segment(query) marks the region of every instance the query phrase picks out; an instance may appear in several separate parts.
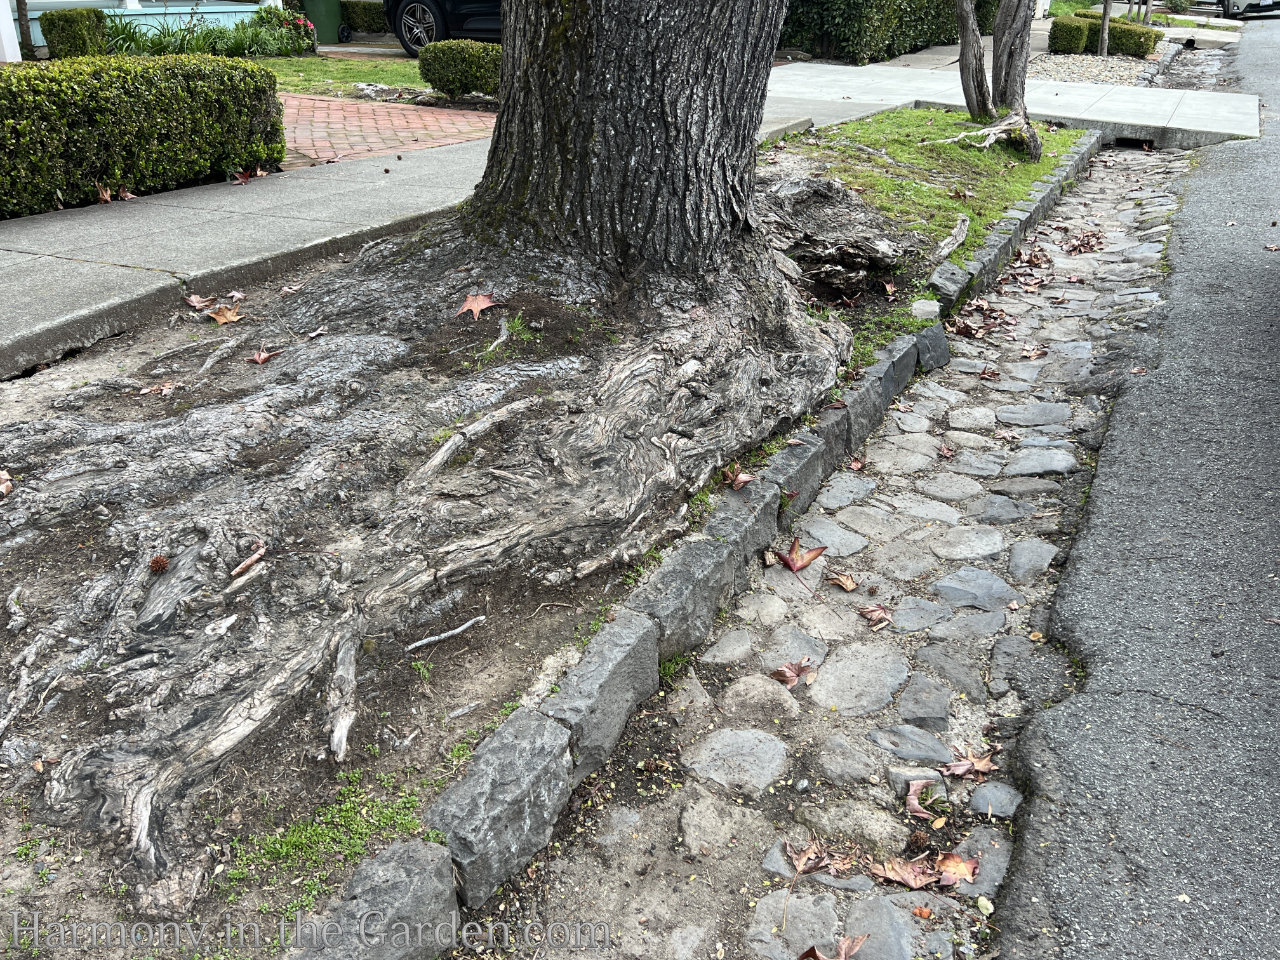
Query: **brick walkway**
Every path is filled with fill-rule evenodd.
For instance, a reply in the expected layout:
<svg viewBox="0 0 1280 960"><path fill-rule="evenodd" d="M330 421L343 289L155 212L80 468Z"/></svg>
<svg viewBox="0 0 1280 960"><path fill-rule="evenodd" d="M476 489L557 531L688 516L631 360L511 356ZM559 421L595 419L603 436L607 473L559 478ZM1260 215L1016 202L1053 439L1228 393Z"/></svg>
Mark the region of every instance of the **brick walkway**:
<svg viewBox="0 0 1280 960"><path fill-rule="evenodd" d="M464 142L490 136L496 116L492 113L288 94L279 94L284 107L284 124L290 157L297 160L285 166L305 165L311 161L328 161L401 152Z"/></svg>

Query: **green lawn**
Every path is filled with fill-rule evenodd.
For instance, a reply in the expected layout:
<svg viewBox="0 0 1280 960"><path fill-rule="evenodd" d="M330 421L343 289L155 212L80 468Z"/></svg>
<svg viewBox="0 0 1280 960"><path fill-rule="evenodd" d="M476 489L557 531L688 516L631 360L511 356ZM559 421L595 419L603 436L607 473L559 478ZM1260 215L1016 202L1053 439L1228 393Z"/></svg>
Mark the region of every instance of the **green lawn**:
<svg viewBox="0 0 1280 960"><path fill-rule="evenodd" d="M330 96L351 96L354 92L356 83L377 83L392 87L426 88L427 84L419 76L417 61L408 58L398 59L348 59L317 57L262 58L257 61L271 69L277 76L278 92Z"/></svg>
<svg viewBox="0 0 1280 960"><path fill-rule="evenodd" d="M1049 11L1051 17L1070 16L1080 9L1087 9L1095 6L1096 0L1051 0Z"/></svg>
<svg viewBox="0 0 1280 960"><path fill-rule="evenodd" d="M1026 199L1033 183L1057 166L1061 155L1082 133L1076 129L1051 132L1046 124L1036 123L1045 151L1037 164L1003 143L986 150L960 143L928 143L980 128L964 113L932 109L890 111L835 127L824 128L806 139L819 141L804 147L830 166L831 172L851 187L859 189L863 200L884 212L902 227L920 232L932 240L941 241L953 230L960 214L969 216L971 224L967 239L950 258L961 264L979 247L991 227L1013 203ZM854 144L871 149L874 153L859 149Z"/></svg>

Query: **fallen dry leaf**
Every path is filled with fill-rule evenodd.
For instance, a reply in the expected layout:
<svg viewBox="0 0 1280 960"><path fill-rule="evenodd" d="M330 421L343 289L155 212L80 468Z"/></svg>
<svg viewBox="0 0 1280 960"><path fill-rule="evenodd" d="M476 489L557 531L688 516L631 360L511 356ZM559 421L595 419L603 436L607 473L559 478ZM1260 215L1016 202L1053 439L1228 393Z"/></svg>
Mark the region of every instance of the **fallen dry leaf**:
<svg viewBox="0 0 1280 960"><path fill-rule="evenodd" d="M1269 244L1264 246L1265 250L1273 252L1280 251L1280 245L1273 244Z"/></svg>
<svg viewBox="0 0 1280 960"><path fill-rule="evenodd" d="M1147 368L1143 367L1133 367L1128 372L1133 375L1144 375L1148 373Z"/></svg>
<svg viewBox="0 0 1280 960"><path fill-rule="evenodd" d="M157 393L163 396L170 396L177 387L183 386L183 384L170 381L166 381L159 385L144 388L139 391L139 396Z"/></svg>
<svg viewBox="0 0 1280 960"><path fill-rule="evenodd" d="M481 312L491 307L504 305L493 299L492 294L482 294L478 295L468 295L462 305L454 316L458 316L465 312L471 312L474 319L478 319Z"/></svg>
<svg viewBox="0 0 1280 960"><path fill-rule="evenodd" d="M302 288L303 285L299 284L300 285L287 285L282 287L280 292L282 296L287 296L298 293Z"/></svg>
<svg viewBox="0 0 1280 960"><path fill-rule="evenodd" d="M924 854L922 857L909 861L899 858L892 858L881 863L873 863L868 870L873 875L890 882L898 883L911 889L916 890L937 882L940 876L924 861Z"/></svg>
<svg viewBox="0 0 1280 960"><path fill-rule="evenodd" d="M122 186L117 189L117 198L122 201L128 201L136 198L136 195L132 193L125 187Z"/></svg>
<svg viewBox="0 0 1280 960"><path fill-rule="evenodd" d="M820 952L815 945L811 947L799 956L798 960L848 960L856 954L869 938L869 935L862 935L856 938L843 937L838 941L836 954L832 957L828 957Z"/></svg>
<svg viewBox="0 0 1280 960"><path fill-rule="evenodd" d="M847 573L840 573L827 578L827 582L840 587L847 592L851 592L857 589L860 583Z"/></svg>
<svg viewBox="0 0 1280 960"><path fill-rule="evenodd" d="M216 298L200 296L196 294L192 294L183 297L184 301L195 310L204 311L209 309L217 303Z"/></svg>
<svg viewBox="0 0 1280 960"><path fill-rule="evenodd" d="M232 185L245 185L251 180L251 175L245 171L240 171L232 174Z"/></svg>
<svg viewBox="0 0 1280 960"><path fill-rule="evenodd" d="M920 796L925 787L933 787L934 781L923 779L910 781L908 792L905 799L905 807L909 814L922 819L933 820L934 814L925 809L920 802Z"/></svg>
<svg viewBox="0 0 1280 960"><path fill-rule="evenodd" d="M237 290L231 290L226 296L233 304L238 303L245 298L246 295L242 292Z"/></svg>
<svg viewBox="0 0 1280 960"><path fill-rule="evenodd" d="M859 608L858 613L870 622L872 631L878 631L892 622L892 613L882 604L875 604Z"/></svg>
<svg viewBox="0 0 1280 960"><path fill-rule="evenodd" d="M257 352L250 357L244 358L245 362L255 363L261 365L266 363L275 356L279 355L282 351L267 352L266 345L264 341Z"/></svg>
<svg viewBox="0 0 1280 960"><path fill-rule="evenodd" d="M933 913L932 909L918 904L912 911L913 915L926 921L932 917Z"/></svg>
<svg viewBox="0 0 1280 960"><path fill-rule="evenodd" d="M940 885L952 885L962 880L966 882L972 883L977 875L979 862L976 858L966 860L954 852L949 852L939 856L936 867L940 875L939 880Z"/></svg>
<svg viewBox="0 0 1280 960"><path fill-rule="evenodd" d="M722 469L722 474L726 483L735 491L741 490L744 486L757 479L756 476L745 472L741 470L739 463L735 461L730 467L726 467Z"/></svg>
<svg viewBox="0 0 1280 960"><path fill-rule="evenodd" d="M956 453L955 449L944 443L940 445L939 452L940 456L949 459L953 458Z"/></svg>
<svg viewBox="0 0 1280 960"><path fill-rule="evenodd" d="M938 768L941 773L948 776L955 776L970 779L978 779L980 775L990 773L1000 768L993 762L994 751L982 756L975 756L971 748L967 748L962 756L958 750L954 751L960 759Z"/></svg>
<svg viewBox="0 0 1280 960"><path fill-rule="evenodd" d="M6 496L12 492L13 488L12 476L6 470L0 470L0 497Z"/></svg>
<svg viewBox="0 0 1280 960"><path fill-rule="evenodd" d="M806 656L799 661L786 663L771 673L770 677L781 683L789 690L793 689L800 680L804 679L806 685L811 684L816 677L816 673L811 665L811 658Z"/></svg>
<svg viewBox="0 0 1280 960"><path fill-rule="evenodd" d="M98 193L98 202L101 204L108 204L112 202L111 192L110 189L95 181L95 186Z"/></svg>
<svg viewBox="0 0 1280 960"><path fill-rule="evenodd" d="M997 369L990 367L984 367L982 371L979 372L978 376L980 380L996 381L1000 379L1000 374Z"/></svg>
<svg viewBox="0 0 1280 960"><path fill-rule="evenodd" d="M231 323L235 323L246 318L239 311L238 306L219 305L217 308L209 311L207 315L219 325L225 325Z"/></svg>
<svg viewBox="0 0 1280 960"><path fill-rule="evenodd" d="M806 549L801 548L799 538L795 537L791 546L786 554L777 551L773 551L777 558L785 567L793 572L797 573L806 568L815 560L824 553L827 547L823 546Z"/></svg>
<svg viewBox="0 0 1280 960"><path fill-rule="evenodd" d="M865 465L864 461L856 457L850 459L847 465L848 469L855 471L859 471L863 469Z"/></svg>

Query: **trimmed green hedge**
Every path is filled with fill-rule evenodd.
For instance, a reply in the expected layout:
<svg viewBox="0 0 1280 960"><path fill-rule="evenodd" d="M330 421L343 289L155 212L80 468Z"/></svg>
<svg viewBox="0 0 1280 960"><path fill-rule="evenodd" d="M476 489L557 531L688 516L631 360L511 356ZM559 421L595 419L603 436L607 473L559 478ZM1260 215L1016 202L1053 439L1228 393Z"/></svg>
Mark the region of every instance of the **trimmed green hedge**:
<svg viewBox="0 0 1280 960"><path fill-rule="evenodd" d="M0 114L13 119L0 127L0 219L20 216L97 201L97 182L114 192L122 187L137 194L175 188L218 174L280 163L285 156L285 141L275 76L271 69L243 60L201 55L146 57L98 57L16 65L0 71Z"/></svg>
<svg viewBox="0 0 1280 960"><path fill-rule="evenodd" d="M40 15L39 22L48 50L49 59L55 59L106 54L107 50L107 39L106 35L107 19L103 10L94 8L75 8L63 10L48 10Z"/></svg>
<svg viewBox="0 0 1280 960"><path fill-rule="evenodd" d="M386 20L383 4L379 2L370 2L370 0L340 0L341 18L354 32L375 33L389 32L390 28Z"/></svg>
<svg viewBox="0 0 1280 960"><path fill-rule="evenodd" d="M1080 54L1084 51L1089 31L1089 21L1071 16L1053 18L1048 38L1048 51L1054 54Z"/></svg>
<svg viewBox="0 0 1280 960"><path fill-rule="evenodd" d="M452 99L471 92L496 96L499 90L501 47L497 44L483 43L471 40L445 40L424 45L419 51L419 71L421 78L434 89Z"/></svg>
<svg viewBox="0 0 1280 960"><path fill-rule="evenodd" d="M954 0L792 0L782 32L782 46L801 48L816 56L833 57L856 63L882 61L933 45L958 43L958 31ZM982 33L990 33L999 0L977 0L976 11Z"/></svg>
<svg viewBox="0 0 1280 960"><path fill-rule="evenodd" d="M1113 19L1110 23L1109 32L1108 51L1109 55L1129 55L1142 58L1153 53L1156 45L1164 36L1163 32L1152 28ZM1098 50L1101 32L1101 18L1086 20L1089 25L1085 51L1096 54Z"/></svg>

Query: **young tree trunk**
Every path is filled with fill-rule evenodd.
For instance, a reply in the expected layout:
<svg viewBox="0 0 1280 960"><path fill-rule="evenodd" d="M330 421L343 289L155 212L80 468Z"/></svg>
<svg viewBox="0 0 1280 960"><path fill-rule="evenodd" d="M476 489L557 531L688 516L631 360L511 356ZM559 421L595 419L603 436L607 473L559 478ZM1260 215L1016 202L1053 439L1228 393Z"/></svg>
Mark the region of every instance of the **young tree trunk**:
<svg viewBox="0 0 1280 960"><path fill-rule="evenodd" d="M1022 105L1025 95L1026 75L1029 61L1031 25L1034 11L1034 0L1001 0L996 15L993 32L992 95L995 107L1014 109Z"/></svg>
<svg viewBox="0 0 1280 960"><path fill-rule="evenodd" d="M959 32L960 50L959 66L962 88L969 115L979 121L987 121L994 117L995 111L987 79L981 33L976 16L974 0L956 0L956 9Z"/></svg>
<svg viewBox="0 0 1280 960"><path fill-rule="evenodd" d="M16 0L16 15L18 24L20 48L23 59L35 59L33 39L30 24L28 0Z"/></svg>
<svg viewBox="0 0 1280 960"><path fill-rule="evenodd" d="M1109 38L1109 31L1112 9L1112 0L1104 0L1099 39L1098 55L1105 58L1108 54Z"/></svg>
<svg viewBox="0 0 1280 960"><path fill-rule="evenodd" d="M638 7L627 0L576 0L566 3L512 3L504 5L502 100L486 171L471 206L476 223L590 260L616 279L632 279L653 272L697 272L718 258L747 227L755 165L754 151L771 63L786 9L786 0L678 0Z"/></svg>

